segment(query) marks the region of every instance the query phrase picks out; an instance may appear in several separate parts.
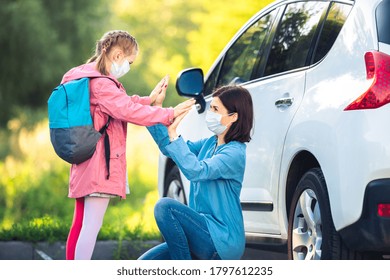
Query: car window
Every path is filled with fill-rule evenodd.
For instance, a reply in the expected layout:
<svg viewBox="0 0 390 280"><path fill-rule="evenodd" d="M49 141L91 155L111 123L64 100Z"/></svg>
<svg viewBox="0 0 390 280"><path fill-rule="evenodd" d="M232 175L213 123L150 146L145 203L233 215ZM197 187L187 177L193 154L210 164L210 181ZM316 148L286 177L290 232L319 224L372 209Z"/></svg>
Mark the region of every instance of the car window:
<svg viewBox="0 0 390 280"><path fill-rule="evenodd" d="M376 19L378 34L378 40L383 43L390 44L390 31L389 33L390 25L390 19L389 15L390 11L390 0L386 0L381 2L378 6L376 10Z"/></svg>
<svg viewBox="0 0 390 280"><path fill-rule="evenodd" d="M305 66L308 53L315 35L317 27L322 15L325 13L329 3L323 2L298 2L287 5L286 9L274 38L264 74L265 76L274 74L298 68Z"/></svg>
<svg viewBox="0 0 390 280"><path fill-rule="evenodd" d="M268 33L268 31L275 17L277 10L275 10L261 18L247 29L234 43L226 53L223 64L221 68L219 78L217 83L217 87L229 84L238 84L251 80L253 70L258 61L261 47Z"/></svg>
<svg viewBox="0 0 390 280"><path fill-rule="evenodd" d="M206 96L211 94L215 88L215 87L219 72L220 69L222 64L222 60L221 59L210 74L204 86L203 95Z"/></svg>
<svg viewBox="0 0 390 280"><path fill-rule="evenodd" d="M353 6L345 4L337 3L333 2L330 8L320 35L317 47L314 56L313 63L315 63L322 59L329 51L333 45L341 29L347 18L352 7Z"/></svg>

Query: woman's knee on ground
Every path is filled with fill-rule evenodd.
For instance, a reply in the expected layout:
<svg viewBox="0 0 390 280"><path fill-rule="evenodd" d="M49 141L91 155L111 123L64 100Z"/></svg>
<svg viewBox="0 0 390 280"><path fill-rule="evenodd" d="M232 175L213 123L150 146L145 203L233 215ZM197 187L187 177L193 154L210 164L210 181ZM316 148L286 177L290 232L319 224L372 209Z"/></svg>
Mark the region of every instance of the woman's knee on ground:
<svg viewBox="0 0 390 280"><path fill-rule="evenodd" d="M171 198L164 197L160 199L159 199L156 204L154 208L154 214L157 224L159 221L163 221L166 220L167 216L171 214L171 209L174 208L177 203L181 203Z"/></svg>

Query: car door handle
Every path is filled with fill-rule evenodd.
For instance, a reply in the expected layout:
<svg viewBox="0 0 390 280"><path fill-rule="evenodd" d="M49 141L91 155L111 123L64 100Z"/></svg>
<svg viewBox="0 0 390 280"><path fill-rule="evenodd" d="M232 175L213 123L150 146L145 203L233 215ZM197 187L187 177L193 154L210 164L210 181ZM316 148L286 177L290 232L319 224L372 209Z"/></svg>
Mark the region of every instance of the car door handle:
<svg viewBox="0 0 390 280"><path fill-rule="evenodd" d="M282 107L288 107L292 105L294 100L294 98L292 97L285 97L287 98L283 98L276 100L275 105L275 106L279 108Z"/></svg>

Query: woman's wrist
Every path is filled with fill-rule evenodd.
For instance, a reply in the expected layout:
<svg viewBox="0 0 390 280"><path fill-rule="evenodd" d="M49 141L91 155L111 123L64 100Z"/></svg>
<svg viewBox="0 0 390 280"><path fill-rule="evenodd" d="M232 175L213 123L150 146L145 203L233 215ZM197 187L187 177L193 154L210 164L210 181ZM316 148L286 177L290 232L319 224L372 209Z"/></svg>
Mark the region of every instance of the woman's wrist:
<svg viewBox="0 0 390 280"><path fill-rule="evenodd" d="M176 140L181 136L177 134L176 131L172 131L168 133L169 138L170 142L172 142Z"/></svg>
<svg viewBox="0 0 390 280"><path fill-rule="evenodd" d="M180 138L180 135L179 135L175 137L173 137L171 138L170 136L170 142L173 142Z"/></svg>

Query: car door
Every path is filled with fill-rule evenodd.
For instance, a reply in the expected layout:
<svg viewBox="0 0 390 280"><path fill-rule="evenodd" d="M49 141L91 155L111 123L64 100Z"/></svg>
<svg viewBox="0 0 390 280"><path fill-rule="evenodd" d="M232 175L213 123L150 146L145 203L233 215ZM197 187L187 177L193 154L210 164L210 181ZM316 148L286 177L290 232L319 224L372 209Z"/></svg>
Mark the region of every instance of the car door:
<svg viewBox="0 0 390 280"><path fill-rule="evenodd" d="M268 35L276 17L277 11L274 11L259 18L255 18L246 24L238 33L232 41L221 53L219 57L211 68L205 80L204 88L202 94L204 98L205 108L202 107L197 110L191 110L183 120L179 128L179 132L189 140L196 140L200 138L209 138L212 134L205 125L205 116L211 102L213 90L224 85L245 83L252 80L254 75L256 74L257 68L260 62L259 58L261 57L260 52L268 37ZM181 178L185 191L188 197L190 183L181 173Z"/></svg>
<svg viewBox="0 0 390 280"><path fill-rule="evenodd" d="M277 15L277 9L276 9L261 16L253 19L244 26L230 43L223 51L212 67L205 80L203 92L207 111L211 100L213 91L217 88L225 85L240 84L246 84L251 82L256 74L259 66L263 48L266 42ZM206 133L203 128L199 128L196 133L201 133L203 137L211 136L211 132L205 127ZM204 121L205 111L198 117ZM193 116L191 116L191 122L193 122Z"/></svg>
<svg viewBox="0 0 390 280"><path fill-rule="evenodd" d="M280 165L285 137L291 122L302 100L305 88L305 71L307 64L307 59L313 46L318 24L325 14L328 3L322 2L295 2L283 7L283 14L270 44L267 59L262 61L259 66L259 79L245 85L252 94L255 111L255 126L252 140L247 147L247 163L241 197L246 233L260 233L274 235L281 234L279 218L279 212L284 205L279 205L279 201L285 201L280 197L279 182Z"/></svg>

